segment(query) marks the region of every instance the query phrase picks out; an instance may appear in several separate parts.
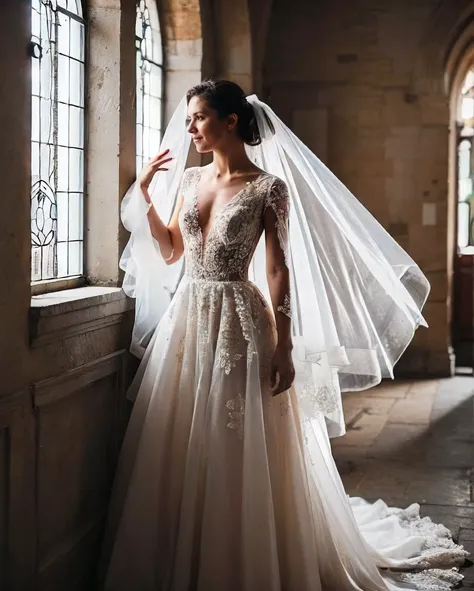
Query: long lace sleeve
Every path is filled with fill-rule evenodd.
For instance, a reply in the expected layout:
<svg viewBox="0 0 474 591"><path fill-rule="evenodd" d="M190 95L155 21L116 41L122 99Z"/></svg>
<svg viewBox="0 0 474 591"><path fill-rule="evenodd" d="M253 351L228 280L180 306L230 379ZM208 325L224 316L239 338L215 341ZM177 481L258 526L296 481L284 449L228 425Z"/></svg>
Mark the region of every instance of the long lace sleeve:
<svg viewBox="0 0 474 591"><path fill-rule="evenodd" d="M281 179L275 179L266 197L264 209L264 214L267 226L272 225L276 230L277 244L272 244L269 249L270 254L271 264L280 267L283 265L289 268L289 245L288 241L289 229L289 210L290 202L288 190L286 185ZM291 299L288 284L285 291L278 296L278 301L276 307L276 311L291 317ZM272 213L267 212L270 207Z"/></svg>
<svg viewBox="0 0 474 591"><path fill-rule="evenodd" d="M270 190L267 195L265 205L266 210L269 206L273 211L276 218L275 224L277 231L278 238L284 257L286 266L289 267L289 250L288 239L289 217L289 212L290 200L287 186L285 182L277 178L274 181Z"/></svg>

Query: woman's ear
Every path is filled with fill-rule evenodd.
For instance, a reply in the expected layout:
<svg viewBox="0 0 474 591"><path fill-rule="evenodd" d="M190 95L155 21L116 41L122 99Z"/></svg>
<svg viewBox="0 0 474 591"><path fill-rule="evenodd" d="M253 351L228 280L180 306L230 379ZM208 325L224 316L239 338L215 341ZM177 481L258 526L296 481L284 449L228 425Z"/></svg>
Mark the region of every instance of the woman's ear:
<svg viewBox="0 0 474 591"><path fill-rule="evenodd" d="M238 118L236 114L230 114L228 117L228 131L232 131L234 129L237 124Z"/></svg>

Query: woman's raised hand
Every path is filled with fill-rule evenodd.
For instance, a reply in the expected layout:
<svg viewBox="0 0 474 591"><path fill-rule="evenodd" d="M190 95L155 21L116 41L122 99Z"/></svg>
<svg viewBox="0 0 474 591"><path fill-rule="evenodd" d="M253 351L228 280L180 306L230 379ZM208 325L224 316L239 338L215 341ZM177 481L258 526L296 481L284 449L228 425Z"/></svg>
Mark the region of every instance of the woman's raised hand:
<svg viewBox="0 0 474 591"><path fill-rule="evenodd" d="M137 181L148 203L150 200L148 193L149 186L156 172L161 171L166 171L169 169L162 166L164 165L172 160L172 157L169 157L169 148L150 160L140 173L137 179Z"/></svg>

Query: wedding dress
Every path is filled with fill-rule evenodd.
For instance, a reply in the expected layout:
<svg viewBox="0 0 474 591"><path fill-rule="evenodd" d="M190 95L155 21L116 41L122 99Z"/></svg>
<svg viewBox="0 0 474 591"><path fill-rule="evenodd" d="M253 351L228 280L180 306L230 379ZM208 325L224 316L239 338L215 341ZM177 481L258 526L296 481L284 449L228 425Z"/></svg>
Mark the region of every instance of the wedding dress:
<svg viewBox="0 0 474 591"><path fill-rule="evenodd" d="M283 253L286 249L289 208L287 185L274 175L265 172L236 195L216 217L204 241L199 217L197 188L202 170L194 167L185 172L180 191L184 198L179 220L184 242L185 273L149 342L129 394L135 403L121 453L111 505L104 552L108 566L105 591L373 591L415 589L435 591L449 589L461 579L455 567L464 561L465 551L453 542L447 529L419 516L417 504L403 510L388 508L381 500L373 505L346 495L331 454L325 413L301 416L302 395L296 382L290 390L275 397L270 394L270 365L277 338L273 313L264 294L249 279L249 267L263 231L262 218L268 207L273 212ZM292 314L288 293L279 306L281 313Z"/></svg>

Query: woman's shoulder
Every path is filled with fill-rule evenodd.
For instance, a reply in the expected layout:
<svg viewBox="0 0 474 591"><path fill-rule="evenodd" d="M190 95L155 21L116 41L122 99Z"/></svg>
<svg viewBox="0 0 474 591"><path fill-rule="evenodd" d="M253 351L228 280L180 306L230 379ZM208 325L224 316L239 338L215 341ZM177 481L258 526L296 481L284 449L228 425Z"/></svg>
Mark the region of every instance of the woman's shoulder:
<svg viewBox="0 0 474 591"><path fill-rule="evenodd" d="M190 167L185 169L183 175L184 178L189 178L194 177L200 174L201 170L201 167L196 166L194 167Z"/></svg>
<svg viewBox="0 0 474 591"><path fill-rule="evenodd" d="M269 173L265 173L265 182L268 190L268 194L277 194L288 193L288 188L286 182L279 177L273 174Z"/></svg>
<svg viewBox="0 0 474 591"><path fill-rule="evenodd" d="M184 170L182 177L181 184L181 190L184 194L191 186L197 183L200 175L200 167L191 167Z"/></svg>
<svg viewBox="0 0 474 591"><path fill-rule="evenodd" d="M276 207L288 209L289 204L289 194L286 182L279 177L275 175L267 173L266 181L265 183L266 189L264 192L264 209L270 207L274 210Z"/></svg>

